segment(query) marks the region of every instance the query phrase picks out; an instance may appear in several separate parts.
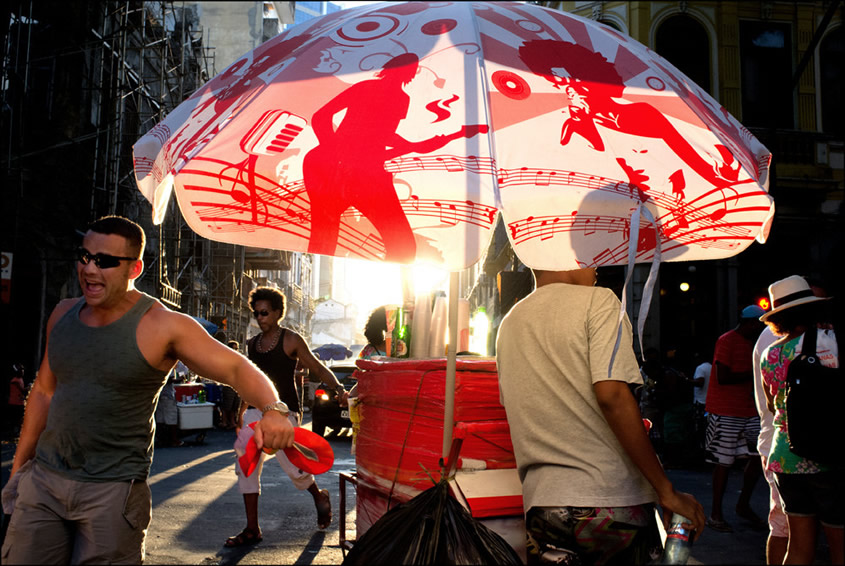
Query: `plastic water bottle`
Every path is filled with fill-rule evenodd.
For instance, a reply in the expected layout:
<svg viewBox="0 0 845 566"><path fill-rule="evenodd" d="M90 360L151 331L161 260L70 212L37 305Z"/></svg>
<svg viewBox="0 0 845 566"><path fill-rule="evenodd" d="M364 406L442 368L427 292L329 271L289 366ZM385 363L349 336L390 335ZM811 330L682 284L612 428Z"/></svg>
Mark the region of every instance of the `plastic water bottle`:
<svg viewBox="0 0 845 566"><path fill-rule="evenodd" d="M673 513L670 527L667 534L663 557L663 564L687 564L690 554L692 543L692 531L684 527L683 522L690 523L688 519L676 513Z"/></svg>

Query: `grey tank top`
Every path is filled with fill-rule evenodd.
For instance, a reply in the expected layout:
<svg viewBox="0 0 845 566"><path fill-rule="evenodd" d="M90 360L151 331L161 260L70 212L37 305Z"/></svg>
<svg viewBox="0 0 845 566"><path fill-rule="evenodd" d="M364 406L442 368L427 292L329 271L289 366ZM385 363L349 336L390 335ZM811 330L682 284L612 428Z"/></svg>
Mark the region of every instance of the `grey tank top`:
<svg viewBox="0 0 845 566"><path fill-rule="evenodd" d="M154 303L155 299L143 293L135 305L117 321L102 327L90 327L80 322L79 313L85 302L84 297L56 323L49 338L49 363L57 381L46 424L37 444L36 461L61 475L79 481L105 482L109 481L144 480L148 476L153 457L154 413L159 394L166 380L167 372L152 367L142 355L136 341L136 329L141 318Z"/></svg>

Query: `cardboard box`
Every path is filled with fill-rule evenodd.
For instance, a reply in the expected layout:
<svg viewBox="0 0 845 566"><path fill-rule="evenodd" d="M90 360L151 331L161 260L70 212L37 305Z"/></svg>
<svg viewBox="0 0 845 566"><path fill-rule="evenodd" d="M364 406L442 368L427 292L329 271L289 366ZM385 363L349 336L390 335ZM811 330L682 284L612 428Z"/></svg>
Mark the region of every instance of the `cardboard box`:
<svg viewBox="0 0 845 566"><path fill-rule="evenodd" d="M213 424L213 417L214 403L203 403L193 404L177 403L178 419L178 425L181 430L202 429L212 428Z"/></svg>

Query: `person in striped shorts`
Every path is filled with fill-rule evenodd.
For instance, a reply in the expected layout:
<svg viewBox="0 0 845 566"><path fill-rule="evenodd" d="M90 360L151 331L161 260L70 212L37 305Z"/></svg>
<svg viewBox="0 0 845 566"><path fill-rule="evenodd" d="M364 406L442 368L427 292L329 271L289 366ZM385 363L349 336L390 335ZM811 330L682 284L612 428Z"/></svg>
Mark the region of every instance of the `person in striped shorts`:
<svg viewBox="0 0 845 566"><path fill-rule="evenodd" d="M729 470L737 459L746 459L742 489L736 505L737 516L750 522L755 526L764 527L766 523L755 514L750 505L751 494L762 474L762 468L756 446L760 432L760 420L755 407L753 381L753 347L763 328L758 318L766 312L756 304L743 308L738 326L719 337L716 343L711 375L706 400L706 410L709 414L705 442L705 459L715 465L713 473L712 506L707 526L719 532L732 532L733 528L724 518L722 503L727 485Z"/></svg>

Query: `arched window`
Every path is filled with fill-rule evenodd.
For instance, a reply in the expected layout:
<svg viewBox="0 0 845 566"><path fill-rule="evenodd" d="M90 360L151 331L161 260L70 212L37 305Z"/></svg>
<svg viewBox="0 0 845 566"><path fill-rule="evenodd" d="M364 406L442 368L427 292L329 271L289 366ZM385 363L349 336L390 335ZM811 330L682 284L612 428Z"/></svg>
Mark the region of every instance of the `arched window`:
<svg viewBox="0 0 845 566"><path fill-rule="evenodd" d="M711 83L710 44L705 28L692 17L684 14L680 14L671 17L666 20L658 27L655 39L655 49L657 53L669 61L705 91L710 93Z"/></svg>
<svg viewBox="0 0 845 566"><path fill-rule="evenodd" d="M843 112L842 102L845 98L843 86L845 82L845 73L842 62L845 58L845 26L841 25L826 36L820 44L819 53L821 108L821 114L822 132L841 135L845 134L845 112Z"/></svg>
<svg viewBox="0 0 845 566"><path fill-rule="evenodd" d="M623 31L617 23L611 20L602 18L598 20L598 21L603 24L616 30L624 33Z"/></svg>
<svg viewBox="0 0 845 566"><path fill-rule="evenodd" d="M790 24L772 21L740 21L741 86L742 90L742 123L747 126L790 129L794 127L793 94L790 83L793 72L792 49L791 44L792 32Z"/></svg>

